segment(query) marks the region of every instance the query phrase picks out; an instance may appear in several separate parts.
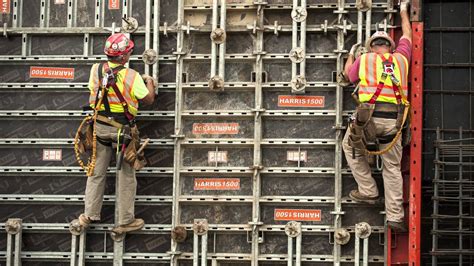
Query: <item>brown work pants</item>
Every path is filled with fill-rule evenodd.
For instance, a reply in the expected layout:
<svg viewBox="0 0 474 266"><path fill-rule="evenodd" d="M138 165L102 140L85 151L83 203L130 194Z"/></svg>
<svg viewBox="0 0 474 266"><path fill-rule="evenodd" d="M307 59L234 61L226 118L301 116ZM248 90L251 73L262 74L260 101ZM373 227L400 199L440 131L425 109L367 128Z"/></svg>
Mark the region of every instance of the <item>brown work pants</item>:
<svg viewBox="0 0 474 266"><path fill-rule="evenodd" d="M117 151L110 146L107 146L97 142L97 157L96 164L93 175L88 177L85 195L85 215L92 220L100 220L101 211L105 186L106 176L107 169L113 156ZM118 202L118 221L115 222L119 225L125 225L134 221L134 203L136 192L137 183L134 168L128 163L123 161L120 172L118 170L118 182L116 185L116 202ZM111 141L116 141L118 132L117 128L97 123L96 133L102 140Z"/></svg>
<svg viewBox="0 0 474 266"><path fill-rule="evenodd" d="M401 138L399 138L395 145L387 152L381 156L383 163L383 168L382 172L384 185L385 197L385 202L386 216L388 221L398 222L402 221L404 216L403 201L403 182L401 172L401 165L402 151ZM350 132L348 128L343 141L343 147L348 164L357 183L359 192L364 196L373 197L377 197L379 193L376 183L372 176L370 167L366 156L361 155L356 152L355 158L353 158L353 149L349 145L348 140ZM397 132L396 123L395 119L375 118L373 118L376 128L377 136L383 136L392 135ZM380 144L380 149L384 149L388 144Z"/></svg>

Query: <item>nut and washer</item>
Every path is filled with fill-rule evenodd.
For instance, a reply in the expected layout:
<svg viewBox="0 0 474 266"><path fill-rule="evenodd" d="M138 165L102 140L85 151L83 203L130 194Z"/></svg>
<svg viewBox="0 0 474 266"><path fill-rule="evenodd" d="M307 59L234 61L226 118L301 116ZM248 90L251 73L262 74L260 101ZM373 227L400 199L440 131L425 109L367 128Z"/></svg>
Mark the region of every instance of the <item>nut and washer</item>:
<svg viewBox="0 0 474 266"><path fill-rule="evenodd" d="M195 234L200 235L204 235L208 232L209 226L207 220L208 219L195 219L193 225L193 230Z"/></svg>
<svg viewBox="0 0 474 266"><path fill-rule="evenodd" d="M72 235L77 235L75 236L81 235L84 230L84 228L80 225L79 220L80 219L74 219L69 225L69 230Z"/></svg>
<svg viewBox="0 0 474 266"><path fill-rule="evenodd" d="M356 236L357 236L362 239L368 238L371 234L371 227L369 224L365 222L362 222L355 225L355 230Z"/></svg>
<svg viewBox="0 0 474 266"><path fill-rule="evenodd" d="M224 29L220 28L217 28L211 32L210 37L212 41L216 44L220 44L225 42L226 38L226 33Z"/></svg>
<svg viewBox="0 0 474 266"><path fill-rule="evenodd" d="M295 93L303 93L305 92L306 80L304 76L298 75L296 77L291 80L291 84L292 92Z"/></svg>
<svg viewBox="0 0 474 266"><path fill-rule="evenodd" d="M350 240L350 233L344 228L339 228L335 230L334 235L334 239L337 244L342 245L343 245L347 244Z"/></svg>
<svg viewBox="0 0 474 266"><path fill-rule="evenodd" d="M153 49L148 49L143 52L142 57L143 62L148 65L152 65L156 63L158 60L158 56L157 52Z"/></svg>
<svg viewBox="0 0 474 266"><path fill-rule="evenodd" d="M290 60L294 63L300 63L304 61L305 59L305 51L300 47L296 47L291 50L289 54Z"/></svg>
<svg viewBox="0 0 474 266"><path fill-rule="evenodd" d="M121 28L123 32L129 33L133 33L137 30L139 26L138 22L135 18L131 17L125 17L127 18L122 18L122 24Z"/></svg>
<svg viewBox="0 0 474 266"><path fill-rule="evenodd" d="M223 78L218 75L216 75L210 79L208 84L209 88L213 91L223 91L224 89L224 82Z"/></svg>
<svg viewBox="0 0 474 266"><path fill-rule="evenodd" d="M302 22L306 20L307 16L307 11L305 7L297 7L292 10L291 15L292 19L296 22Z"/></svg>
<svg viewBox="0 0 474 266"><path fill-rule="evenodd" d="M21 231L22 227L22 219L16 218L11 218L7 220L5 224L5 229L8 234L15 235L19 233Z"/></svg>
<svg viewBox="0 0 474 266"><path fill-rule="evenodd" d="M293 238L298 236L300 235L302 230L300 222L293 221L289 221L285 226L285 231L286 235Z"/></svg>
<svg viewBox="0 0 474 266"><path fill-rule="evenodd" d="M171 238L177 242L184 242L187 237L187 232L185 227L183 226L175 226L171 232Z"/></svg>
<svg viewBox="0 0 474 266"><path fill-rule="evenodd" d="M372 0L356 0L356 6L359 11L365 12L371 9L372 7Z"/></svg>

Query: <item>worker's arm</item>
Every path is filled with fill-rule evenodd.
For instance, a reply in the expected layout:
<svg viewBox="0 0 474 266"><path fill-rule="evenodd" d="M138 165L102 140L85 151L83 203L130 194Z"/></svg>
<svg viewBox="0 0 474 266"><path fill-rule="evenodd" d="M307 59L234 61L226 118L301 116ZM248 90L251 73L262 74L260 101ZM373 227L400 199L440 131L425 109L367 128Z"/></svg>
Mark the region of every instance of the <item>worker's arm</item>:
<svg viewBox="0 0 474 266"><path fill-rule="evenodd" d="M408 10L409 1L404 0L400 5L400 14L402 22L402 34L403 32L402 38L405 38L409 40L411 44L412 38L412 34L411 25L409 17Z"/></svg>
<svg viewBox="0 0 474 266"><path fill-rule="evenodd" d="M344 71L345 76L348 77L349 77L349 73L352 66L355 60L355 56L353 54L349 54L349 55L345 64Z"/></svg>
<svg viewBox="0 0 474 266"><path fill-rule="evenodd" d="M153 104L155 97L155 81L151 78L149 78L145 80L146 88L148 89L148 93L142 100L142 101L145 105L149 105Z"/></svg>
<svg viewBox="0 0 474 266"><path fill-rule="evenodd" d="M357 43L352 46L347 60L345 64L344 71L345 76L349 78L350 76L350 71L354 63L355 59L355 53L360 45L361 45L361 43Z"/></svg>

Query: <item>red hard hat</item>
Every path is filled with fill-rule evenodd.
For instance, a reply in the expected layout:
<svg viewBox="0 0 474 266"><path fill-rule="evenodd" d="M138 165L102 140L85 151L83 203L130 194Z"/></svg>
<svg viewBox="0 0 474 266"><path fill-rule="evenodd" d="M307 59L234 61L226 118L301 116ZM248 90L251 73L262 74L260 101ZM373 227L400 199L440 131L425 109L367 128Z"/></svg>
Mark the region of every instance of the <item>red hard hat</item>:
<svg viewBox="0 0 474 266"><path fill-rule="evenodd" d="M132 50L134 46L134 42L128 38L125 34L121 33L118 33L111 35L106 41L104 49L104 53L109 56L120 56L126 54Z"/></svg>

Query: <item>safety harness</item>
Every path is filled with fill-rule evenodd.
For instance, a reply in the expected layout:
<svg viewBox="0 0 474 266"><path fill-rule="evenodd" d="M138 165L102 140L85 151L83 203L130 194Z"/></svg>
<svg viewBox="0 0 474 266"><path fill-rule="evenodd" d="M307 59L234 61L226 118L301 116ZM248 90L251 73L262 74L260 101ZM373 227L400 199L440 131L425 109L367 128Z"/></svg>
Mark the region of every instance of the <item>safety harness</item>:
<svg viewBox="0 0 474 266"><path fill-rule="evenodd" d="M380 155L386 153L393 147L400 137L408 117L410 104L403 92L400 81L395 77L394 72L395 65L393 61L393 56L389 54L388 58L382 55L378 55L382 60L383 72L375 92L367 103L361 103L357 100L358 104L355 116L351 119L349 144L353 149L353 155L355 156L355 149L361 150L366 155ZM392 82L392 88L397 102L396 109L397 114L396 119L397 134L387 136L376 136L375 129L375 125L373 121L373 114L378 111L385 112L389 112L393 104L377 103L377 99L385 86L388 77ZM383 149L378 151L378 144L389 144Z"/></svg>
<svg viewBox="0 0 474 266"><path fill-rule="evenodd" d="M79 164L86 172L87 176L91 176L94 171L96 160L96 145L97 141L104 145L112 145L96 136L96 125L98 121L114 127L118 129L117 148L117 152L122 141L120 161L122 159L126 148L124 136L130 133L130 128L136 129L134 116L128 111L128 104L117 86L116 79L118 72L124 68L124 66L119 66L113 69L110 68L107 63L101 63L98 67L99 87L97 92L93 115L85 117L81 123L76 133L74 145L76 158ZM114 114L111 112L107 94L110 87L112 88L119 99L124 110L124 115L128 123L124 125L124 124L115 121L111 118ZM93 151L86 164L81 158L81 154L90 149ZM85 136L82 133L82 128L87 125ZM99 111L102 104L104 104L104 111ZM117 162L117 166L121 167L121 162ZM135 132L138 138L138 131ZM101 74L105 71L105 75Z"/></svg>

